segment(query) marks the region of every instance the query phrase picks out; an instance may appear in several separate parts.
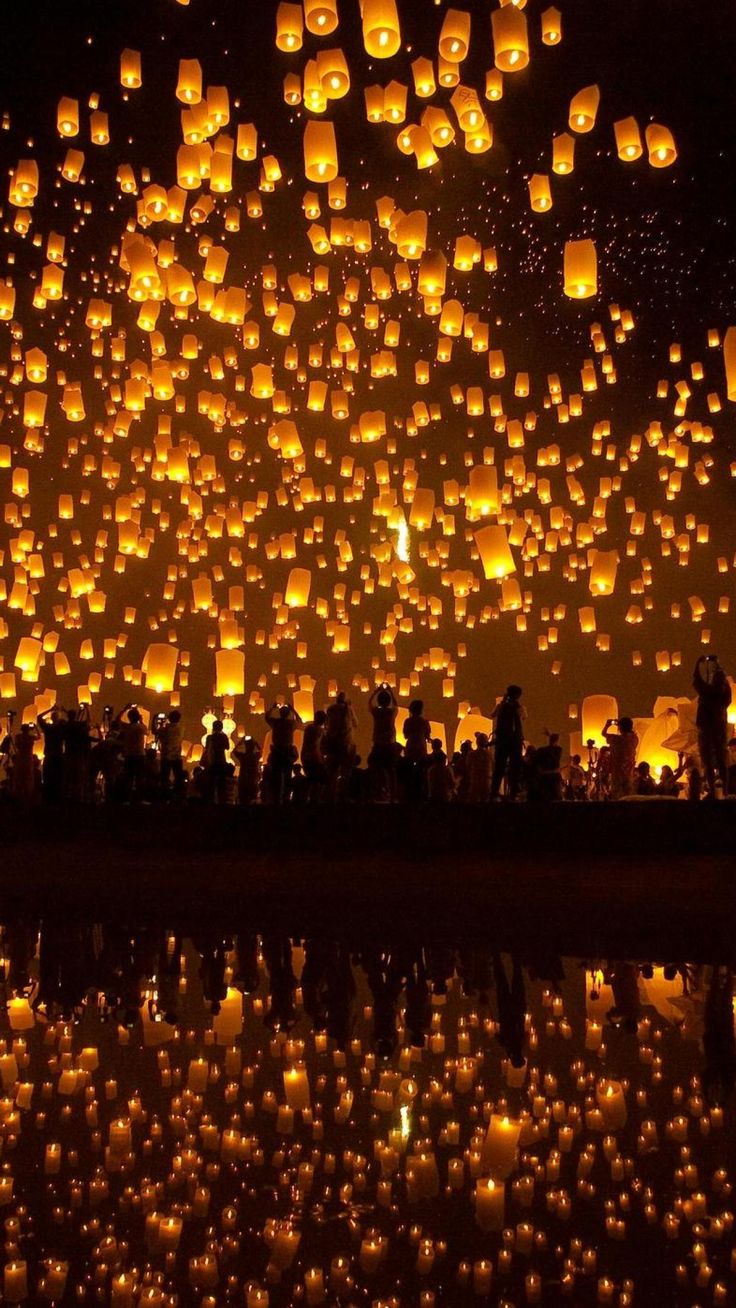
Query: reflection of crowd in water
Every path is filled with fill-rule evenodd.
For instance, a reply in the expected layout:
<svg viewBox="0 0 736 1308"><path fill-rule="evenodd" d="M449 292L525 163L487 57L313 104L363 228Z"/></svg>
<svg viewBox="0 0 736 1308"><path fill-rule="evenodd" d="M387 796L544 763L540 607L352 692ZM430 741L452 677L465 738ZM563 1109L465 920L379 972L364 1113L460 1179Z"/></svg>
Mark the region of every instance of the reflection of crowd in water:
<svg viewBox="0 0 736 1308"><path fill-rule="evenodd" d="M564 761L559 733L547 732L545 742L537 747L525 739L525 713L520 686L510 685L491 713L492 731L477 731L449 757L426 716L421 699L410 704L398 738L399 705L391 687L381 684L369 698L373 742L364 761L355 745L358 722L352 705L344 691L305 724L291 703L277 701L267 711L268 749L248 734L233 743L221 720L213 718L198 762L185 762L181 712L156 715L149 730L137 705L128 704L118 713L106 708L101 724L93 724L87 707L65 711L55 706L15 732L11 721L0 747L0 778L6 794L26 805L40 798L51 803L65 802L182 800L223 804L351 802L449 802L482 803L502 799L544 802L644 798L714 798L736 795L736 738L729 741L727 711L732 698L728 679L715 658L704 656L696 665L693 684L698 694L697 747L679 753L677 768L665 765L655 773L647 760L636 760L639 742L631 716L606 721L599 746L588 740L585 752Z"/></svg>
<svg viewBox="0 0 736 1308"><path fill-rule="evenodd" d="M352 949L343 941L313 936L300 941L275 933L259 935L250 928L231 934L206 929L186 938L195 959L206 1009L215 1017L229 994L264 995L263 1022L272 1033L289 1033L303 1014L341 1050L348 1049L356 1028L360 998L355 969L361 969L372 1003L372 1046L379 1057L390 1058L403 1046L430 1047L434 1014L455 987L481 1010L494 1011L496 1040L513 1067L522 1067L529 1053L528 982L541 983L553 997L574 974L585 972L586 997L602 1023L636 1037L645 1011L647 988L656 974L667 991L670 1015L689 1037L701 1040L705 1063L703 1082L708 1097L719 1102L736 1085L736 1036L734 1030L734 969L726 965L658 964L618 960L572 961L537 949L509 955L475 944L452 948L440 943L361 944ZM120 925L69 924L51 918L41 924L21 920L2 928L0 979L7 996L26 995L34 1011L49 1021L78 1022L90 1004L102 1020L133 1028L143 1019L177 1025L182 1019L180 1008L185 959L185 937L156 927L132 931Z"/></svg>

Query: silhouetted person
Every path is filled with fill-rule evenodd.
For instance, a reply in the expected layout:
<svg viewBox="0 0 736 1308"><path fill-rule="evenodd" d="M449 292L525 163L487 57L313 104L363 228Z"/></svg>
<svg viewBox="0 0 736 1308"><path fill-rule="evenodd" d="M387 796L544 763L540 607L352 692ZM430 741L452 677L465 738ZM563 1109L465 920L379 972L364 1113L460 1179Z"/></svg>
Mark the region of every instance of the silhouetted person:
<svg viewBox="0 0 736 1308"><path fill-rule="evenodd" d="M77 710L72 709L68 711L64 729L64 794L67 802L78 803L85 802L87 798L90 773L90 758L91 744L88 706L84 705Z"/></svg>
<svg viewBox="0 0 736 1308"><path fill-rule="evenodd" d="M654 778L651 774L650 763L643 761L637 765L635 770L634 793L640 797L649 797L657 794L657 785Z"/></svg>
<svg viewBox="0 0 736 1308"><path fill-rule="evenodd" d="M325 729L322 741L322 749L327 770L328 783L332 798L336 797L340 781L346 782L354 764L355 748L354 733L358 723L351 704L344 691L340 691L335 700L326 709Z"/></svg>
<svg viewBox="0 0 736 1308"><path fill-rule="evenodd" d="M37 716L37 725L43 738L44 748L42 771L42 798L48 803L59 803L63 796L64 757L64 723L58 704Z"/></svg>
<svg viewBox="0 0 736 1308"><path fill-rule="evenodd" d="M19 732L14 735L12 743L12 757L11 792L14 799L22 805L30 805L37 796L37 789L39 780L34 750L38 735L35 724L23 723Z"/></svg>
<svg viewBox="0 0 736 1308"><path fill-rule="evenodd" d="M567 768L567 777L565 787L565 799L575 802L581 802L587 800L587 781L586 774L581 764L581 754L573 754Z"/></svg>
<svg viewBox="0 0 736 1308"><path fill-rule="evenodd" d="M396 721L398 706L394 692L386 682L373 691L368 702L373 724L372 737L372 746L367 761L375 798L382 798L385 794L390 803L396 800L397 766Z"/></svg>
<svg viewBox="0 0 736 1308"><path fill-rule="evenodd" d="M133 797L140 801L144 781L146 730L140 712L136 706L128 704L118 714L111 725L116 732L123 760L122 789L123 798L129 802Z"/></svg>
<svg viewBox="0 0 736 1308"><path fill-rule="evenodd" d="M489 738L485 732L475 732L476 747L467 755L468 781L468 801L472 803L485 803L489 801L492 772L492 757Z"/></svg>
<svg viewBox="0 0 736 1308"><path fill-rule="evenodd" d="M272 802L279 804L285 803L289 796L292 771L296 756L294 737L297 726L302 726L302 721L291 704L287 703L278 704L274 703L266 714L265 720L271 730L271 745L268 758L268 790Z"/></svg>
<svg viewBox="0 0 736 1308"><path fill-rule="evenodd" d="M524 711L521 702L522 688L513 684L508 687L504 696L491 713L495 725L494 732L494 764L491 788L491 799L498 798L502 782L506 777L508 798L515 800L518 794L522 771L523 747L523 729Z"/></svg>
<svg viewBox="0 0 736 1308"><path fill-rule="evenodd" d="M717 784L719 780L725 795L728 784L728 753L727 744L728 734L727 711L731 701L731 688L725 673L715 655L705 655L697 660L694 671L693 684L698 696L696 719L699 751L709 795L715 799Z"/></svg>
<svg viewBox="0 0 736 1308"><path fill-rule="evenodd" d="M261 746L252 736L245 735L231 752L231 757L235 759L239 765L238 780L238 802L242 805L251 805L256 803L258 798L260 778Z"/></svg>
<svg viewBox="0 0 736 1308"><path fill-rule="evenodd" d="M204 756L205 776L205 794L208 801L223 804L228 801L228 782L230 765L228 759L230 743L221 721L217 718L212 724L212 730L206 739Z"/></svg>
<svg viewBox="0 0 736 1308"><path fill-rule="evenodd" d="M659 782L657 786L657 793L663 796L678 798L680 787L679 782L685 770L685 763L683 755L680 753L678 757L679 761L678 768L674 771L671 766L666 764L662 766Z"/></svg>
<svg viewBox="0 0 736 1308"><path fill-rule="evenodd" d="M164 796L168 796L172 785L175 796L181 797L184 785L184 769L182 757L182 738L181 713L177 710L172 710L158 727L156 734L160 749L160 784Z"/></svg>
<svg viewBox="0 0 736 1308"><path fill-rule="evenodd" d="M634 785L634 777L638 737L634 730L633 720L629 717L624 717L616 721L612 719L607 720L601 733L609 751L610 767L610 794L612 799L616 800L632 794ZM611 727L618 725L618 732L612 732Z"/></svg>
<svg viewBox="0 0 736 1308"><path fill-rule="evenodd" d="M307 784L307 797L310 802L318 802L324 798L324 791L327 779L327 773L322 746L325 731L326 713L320 709L315 712L313 720L304 726L301 754L301 762Z"/></svg>
<svg viewBox="0 0 736 1308"><path fill-rule="evenodd" d="M559 733L547 732L548 738L547 744L537 749L535 761L536 781L539 798L544 802L557 802L562 800L563 794L563 787L561 767L562 757L562 749L559 743Z"/></svg>
<svg viewBox="0 0 736 1308"><path fill-rule="evenodd" d="M448 803L454 796L454 778L448 763L446 754L442 747L442 742L438 737L431 740L431 748L427 763L427 789L429 801L433 803Z"/></svg>
<svg viewBox="0 0 736 1308"><path fill-rule="evenodd" d="M426 797L426 788L427 745L431 738L430 722L424 716L424 705L422 700L414 700L409 704L408 715L402 728L405 740L403 755L399 766L406 800L410 802L419 802Z"/></svg>

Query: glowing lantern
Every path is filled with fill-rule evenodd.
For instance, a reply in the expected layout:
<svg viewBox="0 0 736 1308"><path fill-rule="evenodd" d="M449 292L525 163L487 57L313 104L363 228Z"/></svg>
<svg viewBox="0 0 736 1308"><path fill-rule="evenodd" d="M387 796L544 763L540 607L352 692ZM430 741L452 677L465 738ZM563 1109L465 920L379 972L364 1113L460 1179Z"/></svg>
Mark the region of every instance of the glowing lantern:
<svg viewBox="0 0 736 1308"><path fill-rule="evenodd" d="M513 73L520 71L529 64L529 49L527 23L526 17L520 9L512 4L493 10L491 15L494 50L494 60L496 68L502 72Z"/></svg>
<svg viewBox="0 0 736 1308"><path fill-rule="evenodd" d="M297 51L302 48L304 20L301 3L290 3L280 2L277 8L276 17L276 44L278 49L287 52Z"/></svg>
<svg viewBox="0 0 736 1308"><path fill-rule="evenodd" d="M542 40L545 45L555 45L560 42L562 34L562 16L559 10L554 7L550 7L543 11L541 16L542 34Z"/></svg>
<svg viewBox="0 0 736 1308"><path fill-rule="evenodd" d="M726 377L727 397L729 401L736 401L736 326L730 326L725 333L723 341L723 357Z"/></svg>
<svg viewBox="0 0 736 1308"><path fill-rule="evenodd" d="M244 694L245 664L245 657L242 651L237 649L222 649L216 652L216 689L215 693L219 696L235 696Z"/></svg>
<svg viewBox="0 0 736 1308"><path fill-rule="evenodd" d="M652 167L661 168L671 166L677 158L677 151L672 133L663 125L652 123L645 128L645 135L648 152L648 161Z"/></svg>
<svg viewBox="0 0 736 1308"><path fill-rule="evenodd" d="M610 595L614 593L619 557L617 551L606 551L594 550L591 563L589 581L589 587L591 594L598 596Z"/></svg>
<svg viewBox="0 0 736 1308"><path fill-rule="evenodd" d="M415 210L403 216L400 220L396 230L397 250L401 258L413 260L420 259L424 253L426 246L428 221L426 212L422 210Z"/></svg>
<svg viewBox="0 0 736 1308"><path fill-rule="evenodd" d="M594 84L580 90L571 100L569 112L569 125L572 130L581 134L590 132L594 127L600 99L600 91L598 86Z"/></svg>
<svg viewBox="0 0 736 1308"><path fill-rule="evenodd" d="M636 120L633 116L614 122L614 131L618 156L623 162L632 162L642 157L643 149L639 128Z"/></svg>
<svg viewBox="0 0 736 1308"><path fill-rule="evenodd" d="M529 181L529 191L531 208L536 212L547 212L552 206L552 199L548 175L544 174L533 174Z"/></svg>
<svg viewBox="0 0 736 1308"><path fill-rule="evenodd" d="M509 544L506 528L499 525L489 525L474 534L474 539L479 552L486 579L502 579L516 570L516 565Z"/></svg>
<svg viewBox="0 0 736 1308"><path fill-rule="evenodd" d="M465 498L466 508L472 516L479 517L498 512L499 505L497 473L495 467L483 464L474 466L470 472L469 482Z"/></svg>
<svg viewBox="0 0 736 1308"><path fill-rule="evenodd" d="M575 139L567 133L563 133L553 138L553 155L552 170L559 175L565 175L573 172L574 162Z"/></svg>
<svg viewBox="0 0 736 1308"><path fill-rule="evenodd" d="M462 62L467 56L469 47L471 20L469 13L451 8L447 10L439 36L439 51L442 58L450 63L455 64Z"/></svg>
<svg viewBox="0 0 736 1308"><path fill-rule="evenodd" d="M77 100L69 97L62 97L59 102L57 110L57 129L60 135L66 137L72 137L77 135L79 131L79 105Z"/></svg>
<svg viewBox="0 0 736 1308"><path fill-rule="evenodd" d="M178 77L176 91L176 98L183 103L190 105L198 105L202 98L202 70L199 61L195 59L181 59L179 63Z"/></svg>
<svg viewBox="0 0 736 1308"><path fill-rule="evenodd" d="M41 642L31 637L22 637L19 642L14 661L14 666L19 669L24 676L35 676L38 670L43 648Z"/></svg>
<svg viewBox="0 0 736 1308"><path fill-rule="evenodd" d="M146 687L154 690L157 694L173 692L178 658L178 650L172 645L159 643L149 645L146 651L142 665Z"/></svg>
<svg viewBox="0 0 736 1308"><path fill-rule="evenodd" d="M124 48L120 56L120 80L122 85L130 89L138 89L142 85L141 64L141 56L139 51Z"/></svg>
<svg viewBox="0 0 736 1308"><path fill-rule="evenodd" d="M311 119L305 126L304 137L304 150L305 174L308 180L314 182L331 182L338 176L337 149L334 125L330 122L319 122Z"/></svg>
<svg viewBox="0 0 736 1308"><path fill-rule="evenodd" d="M399 16L395 0L362 0L362 28L364 45L367 53L374 58L390 58L398 52L401 42Z"/></svg>
<svg viewBox="0 0 736 1308"><path fill-rule="evenodd" d="M582 299L594 296L597 292L597 259L595 245L591 239L566 241L564 252L564 294L570 298Z"/></svg>
<svg viewBox="0 0 736 1308"><path fill-rule="evenodd" d="M312 34L318 36L330 35L338 26L337 0L304 0L304 11L307 30Z"/></svg>
<svg viewBox="0 0 736 1308"><path fill-rule="evenodd" d="M301 608L306 607L308 603L311 584L311 573L308 569L300 568L292 568L289 574L284 601L288 608Z"/></svg>

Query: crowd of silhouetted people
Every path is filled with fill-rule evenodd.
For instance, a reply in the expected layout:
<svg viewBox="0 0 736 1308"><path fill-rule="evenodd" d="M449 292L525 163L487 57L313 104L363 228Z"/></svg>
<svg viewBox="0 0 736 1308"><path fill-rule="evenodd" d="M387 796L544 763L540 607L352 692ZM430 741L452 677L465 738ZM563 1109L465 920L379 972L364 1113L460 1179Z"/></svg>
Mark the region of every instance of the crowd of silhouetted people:
<svg viewBox="0 0 736 1308"><path fill-rule="evenodd" d="M274 702L266 712L267 748L249 734L233 740L215 717L200 749L185 758L182 717L178 709L156 715L148 728L139 707L129 703L118 713L106 708L100 723L93 723L87 707L65 710L57 705L15 730L11 718L0 746L0 787L3 795L20 803L171 802L234 804L309 804L331 802L484 803L492 801L579 802L633 798L720 798L736 795L736 738L729 738L728 715L732 687L716 658L703 655L696 665L693 684L698 696L696 723L697 743L678 753L677 766L654 767L638 757L639 741L631 716L606 721L599 744L587 740L583 753L564 759L559 733L546 730L544 742L536 746L526 738L522 688L511 684L490 713L491 732L477 731L450 756L433 732L421 699L412 701L398 733L399 705L392 689L383 683L368 700L372 731L371 746L364 759L357 749L358 720L348 696L342 691L306 724L290 702Z"/></svg>

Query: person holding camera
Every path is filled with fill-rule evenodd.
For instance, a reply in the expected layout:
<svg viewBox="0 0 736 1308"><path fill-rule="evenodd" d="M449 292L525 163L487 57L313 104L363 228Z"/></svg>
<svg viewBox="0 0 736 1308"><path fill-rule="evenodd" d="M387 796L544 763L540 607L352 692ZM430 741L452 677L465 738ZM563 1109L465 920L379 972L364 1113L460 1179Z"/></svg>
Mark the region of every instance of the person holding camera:
<svg viewBox="0 0 736 1308"><path fill-rule="evenodd" d="M627 716L617 720L608 718L601 733L609 750L610 768L610 797L615 800L630 796L633 792L637 749L639 740L634 728L633 720Z"/></svg>
<svg viewBox="0 0 736 1308"><path fill-rule="evenodd" d="M728 729L727 712L732 696L730 683L716 655L701 655L696 662L693 678L693 684L698 696L696 719L699 751L709 796L715 799L720 785L723 795L728 791Z"/></svg>

